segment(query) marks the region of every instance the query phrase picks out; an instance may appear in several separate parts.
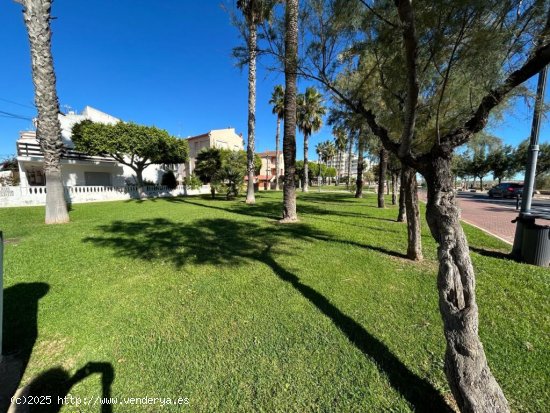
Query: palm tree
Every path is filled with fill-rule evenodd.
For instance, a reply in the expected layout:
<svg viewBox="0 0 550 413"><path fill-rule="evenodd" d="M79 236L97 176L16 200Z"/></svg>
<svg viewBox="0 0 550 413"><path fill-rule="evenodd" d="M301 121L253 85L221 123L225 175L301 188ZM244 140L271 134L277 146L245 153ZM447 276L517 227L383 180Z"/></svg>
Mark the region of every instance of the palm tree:
<svg viewBox="0 0 550 413"><path fill-rule="evenodd" d="M324 152L325 160L325 164L328 170L328 163L333 160L336 155L337 151L335 144L332 142L327 140L325 143L325 154ZM332 183L330 181L330 177L329 175L328 184Z"/></svg>
<svg viewBox="0 0 550 413"><path fill-rule="evenodd" d="M323 158L324 160L324 155L326 150L325 146L326 142L321 142L316 145L316 151L318 162L317 160L318 172L317 176L318 184L318 190L320 191L321 170L321 166L320 163Z"/></svg>
<svg viewBox="0 0 550 413"><path fill-rule="evenodd" d="M31 54L32 74L35 92L35 104L38 112L37 127L37 136L44 154L44 169L46 180L46 212L45 220L46 224L69 223L69 218L67 206L65 199L61 173L60 159L63 151L63 145L61 137L61 128L58 116L60 112L56 88L56 81L51 50L51 33L50 22L51 0L15 0L23 6L23 15L29 38Z"/></svg>
<svg viewBox="0 0 550 413"><path fill-rule="evenodd" d="M287 0L285 11L285 54L284 58L285 78L284 113L284 124L283 151L285 172L283 198L283 223L294 222L298 219L296 211L295 175L296 171L296 121L297 113L296 96L298 37L298 0Z"/></svg>
<svg viewBox="0 0 550 413"><path fill-rule="evenodd" d="M348 141L346 131L343 126L335 126L333 129L333 134L335 137L335 145L338 155L338 159L337 178L338 186L340 183L340 173L342 162L342 156L347 146Z"/></svg>
<svg viewBox="0 0 550 413"><path fill-rule="evenodd" d="M279 173L280 169L279 160L279 154L280 132L280 123L284 116L284 89L282 85L277 85L274 89L272 96L269 102L273 107L272 111L277 117L276 142L276 166L275 164L276 173L275 190L279 190Z"/></svg>
<svg viewBox="0 0 550 413"><path fill-rule="evenodd" d="M249 92L248 97L248 129L247 158L248 180L246 204L255 204L254 183L254 161L255 139L255 118L256 96L256 67L257 45L257 26L267 19L268 19L275 4L275 0L237 0L237 7L243 14L248 32L247 44L248 54L248 88Z"/></svg>
<svg viewBox="0 0 550 413"><path fill-rule="evenodd" d="M308 148L309 138L313 132L317 132L322 127L322 116L326 114L326 109L323 105L323 96L313 87L307 87L305 93L297 96L297 109L298 127L304 136L304 181L302 187L303 192L308 192L308 169L307 165L308 159Z"/></svg>

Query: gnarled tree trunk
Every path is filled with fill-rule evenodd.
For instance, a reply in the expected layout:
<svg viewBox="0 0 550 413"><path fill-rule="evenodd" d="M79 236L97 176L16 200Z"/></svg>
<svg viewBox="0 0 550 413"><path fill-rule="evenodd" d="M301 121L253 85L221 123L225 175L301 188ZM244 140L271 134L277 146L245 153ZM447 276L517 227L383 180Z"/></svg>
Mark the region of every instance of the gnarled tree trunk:
<svg viewBox="0 0 550 413"><path fill-rule="evenodd" d="M418 200L418 196L416 174L415 170L407 166L403 166L404 171L404 181L402 185L404 189L407 224L408 243L407 252L407 257L412 260L418 261L423 260L421 236L421 227Z"/></svg>
<svg viewBox="0 0 550 413"><path fill-rule="evenodd" d="M405 183L404 185L405 179L404 175L405 171L405 167L403 166L402 165L400 176L399 201L398 199L399 208L397 220L397 222L405 222L406 215L405 202Z"/></svg>
<svg viewBox="0 0 550 413"><path fill-rule="evenodd" d="M35 103L38 111L37 128L37 136L44 154L44 169L46 180L46 200L45 223L49 224L68 223L69 218L62 180L60 160L64 145L61 138L61 126L58 118L59 106L56 88L56 79L53 64L53 58L51 52L51 33L50 22L51 0L19 0L24 8L24 21L27 29L30 44L32 68L32 75L35 91Z"/></svg>
<svg viewBox="0 0 550 413"><path fill-rule="evenodd" d="M283 202L283 218L281 222L292 222L297 221L296 202L295 175L296 147L296 91L298 40L298 0L287 0L285 11L285 85L284 108L284 122L283 153L285 170L284 175Z"/></svg>
<svg viewBox="0 0 550 413"><path fill-rule="evenodd" d="M475 294L475 276L469 254L469 247L460 222L460 215L454 191L450 157L437 157L422 171L428 186L428 198L426 218L432 235L438 244L439 269L438 276L439 305L444 327L444 332L446 339L445 370L450 386L461 412L509 412L508 403L500 387L489 369L483 347L478 334L478 310Z"/></svg>
<svg viewBox="0 0 550 413"><path fill-rule="evenodd" d="M249 25L249 37L248 42L249 56L248 87L249 91L248 96L248 131L247 156L248 180L246 202L248 204L255 204L255 198L254 188L255 172L254 155L255 147L255 118L256 96L256 71L257 37L257 28L254 23Z"/></svg>
<svg viewBox="0 0 550 413"><path fill-rule="evenodd" d="M379 162L378 191L378 208L385 208L384 193L384 189L387 170L387 162L388 154L386 149L383 146L380 150L379 158Z"/></svg>

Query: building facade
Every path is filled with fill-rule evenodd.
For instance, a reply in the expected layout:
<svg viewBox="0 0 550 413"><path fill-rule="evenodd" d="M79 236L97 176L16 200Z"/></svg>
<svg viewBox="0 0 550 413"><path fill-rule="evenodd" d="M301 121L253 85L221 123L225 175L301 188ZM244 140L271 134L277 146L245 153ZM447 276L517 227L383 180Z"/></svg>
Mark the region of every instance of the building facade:
<svg viewBox="0 0 550 413"><path fill-rule="evenodd" d="M276 169L276 151L266 151L256 154L261 158L262 164L260 171L257 177L258 187L260 190L273 189L275 188L275 180L278 175L279 177L279 186L281 187L283 181L284 169L284 161L282 151L279 151L279 170Z"/></svg>
<svg viewBox="0 0 550 413"><path fill-rule="evenodd" d="M235 151L244 150L244 141L242 135L238 135L233 128L222 129L212 130L206 133L187 138L189 146L189 159L187 163L179 165L177 169L181 176L190 176L193 172L195 168L196 158L198 154L201 150L212 148L216 148L233 150Z"/></svg>
<svg viewBox="0 0 550 413"><path fill-rule="evenodd" d="M75 151L71 138L73 125L84 120L107 124L114 124L121 121L115 117L88 106L79 114L74 112L59 115L62 133L62 138L65 149L61 161L61 168L63 184L68 187L77 186L121 186L135 181L135 174L133 170L125 165L120 164L111 157L91 156ZM22 131L17 142L17 157L21 187L45 185L45 177L43 169L43 154L35 131ZM165 172L159 165L151 165L144 170L143 179L158 184Z"/></svg>
<svg viewBox="0 0 550 413"><path fill-rule="evenodd" d="M342 177L347 177L348 173L348 166L350 166L350 174L352 179L355 179L357 176L358 156L356 153L352 153L350 158L348 151L336 155L335 157L327 162L327 167L334 167L337 172L337 176ZM368 156L364 156L364 171L370 170L372 163Z"/></svg>

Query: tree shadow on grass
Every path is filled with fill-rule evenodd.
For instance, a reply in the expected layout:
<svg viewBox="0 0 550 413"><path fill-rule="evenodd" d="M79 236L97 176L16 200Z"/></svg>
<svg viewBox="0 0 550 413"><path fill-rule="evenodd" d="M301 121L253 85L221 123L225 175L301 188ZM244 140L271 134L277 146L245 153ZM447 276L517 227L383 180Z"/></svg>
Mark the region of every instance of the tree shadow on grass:
<svg viewBox="0 0 550 413"><path fill-rule="evenodd" d="M494 250L490 250L471 246L469 247L470 251L474 252L483 256L500 259L513 260L511 253L507 253L499 251Z"/></svg>
<svg viewBox="0 0 550 413"><path fill-rule="evenodd" d="M282 210L280 200L269 201L265 201L251 205L247 205L243 202L239 202L229 205L225 204L222 206L218 205L221 200L203 199L207 202L197 202L197 200L183 197L177 197L173 198L163 198L164 201L172 203L181 203L193 205L216 210L248 216L265 218L274 220L278 220L282 218ZM300 202L297 207L299 215L304 214L305 216L312 215L323 216L327 215L348 218L358 218L368 220L374 220L388 222L398 224L394 219L375 216L359 212L350 212L328 208L323 208L314 204L310 204L311 200L305 203ZM319 201L318 204L331 205L340 205L327 202L323 202ZM357 203L353 203L354 206L364 207ZM298 201L302 200L299 197Z"/></svg>
<svg viewBox="0 0 550 413"><path fill-rule="evenodd" d="M267 228L250 222L240 222L228 219L202 219L189 224L184 224L161 218L128 222L117 222L99 227L104 235L86 238L84 242L111 249L115 255L150 261L155 260L169 262L179 268L188 265L211 264L229 266L238 266L252 261L261 262L270 268L282 282L288 283L305 298L309 301L325 316L366 356L372 359L381 372L386 375L390 383L412 406L417 411L431 412L436 411L451 411L440 393L426 380L415 374L394 355L385 344L368 332L364 327L342 312L326 297L311 287L301 282L298 276L283 268L276 260L279 248L288 238L310 243L316 240L335 241L328 235L301 223L285 225L274 224Z"/></svg>
<svg viewBox="0 0 550 413"><path fill-rule="evenodd" d="M33 283L20 283L5 289L4 294L3 337L2 359L0 363L0 412L7 411L10 405L11 399L17 392L17 397L42 396L50 396L51 404L12 404L13 413L34 412L45 412L50 413L59 412L63 405L58 402L58 397L62 398L66 396L74 385L83 380L91 374L98 373L102 375L102 398L110 397L110 387L115 375L112 365L108 363L89 363L71 376L64 370L58 367L47 370L31 380L25 387L18 391L38 336L38 313L39 301L49 292L49 285L45 283L35 282ZM102 413L111 413L111 405L102 405Z"/></svg>

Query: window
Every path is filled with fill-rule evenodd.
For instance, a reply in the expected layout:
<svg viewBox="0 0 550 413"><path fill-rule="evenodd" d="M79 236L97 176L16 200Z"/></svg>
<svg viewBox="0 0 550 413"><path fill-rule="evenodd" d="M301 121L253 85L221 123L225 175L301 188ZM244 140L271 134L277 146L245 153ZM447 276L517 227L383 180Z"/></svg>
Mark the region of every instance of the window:
<svg viewBox="0 0 550 413"><path fill-rule="evenodd" d="M111 174L106 172L85 172L85 186L111 186Z"/></svg>
<svg viewBox="0 0 550 413"><path fill-rule="evenodd" d="M26 172L29 185L34 186L41 186L45 185L45 176L43 170L39 169L32 169Z"/></svg>

